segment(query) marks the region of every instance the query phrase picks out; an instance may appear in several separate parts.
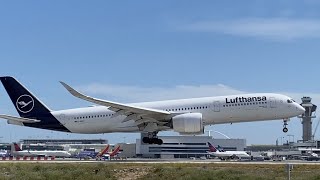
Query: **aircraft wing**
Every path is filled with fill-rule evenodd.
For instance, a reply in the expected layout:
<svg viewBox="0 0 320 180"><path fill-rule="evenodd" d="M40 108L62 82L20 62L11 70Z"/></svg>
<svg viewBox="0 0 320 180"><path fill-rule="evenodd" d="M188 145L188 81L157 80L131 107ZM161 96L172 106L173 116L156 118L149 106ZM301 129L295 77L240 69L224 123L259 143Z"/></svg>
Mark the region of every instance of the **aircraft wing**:
<svg viewBox="0 0 320 180"><path fill-rule="evenodd" d="M83 94L77 91L65 83L60 81L61 84L74 96L81 99L100 105L108 107L110 110L116 112L113 116L115 117L119 115L124 115L128 117L123 120L123 123L132 119L136 121L143 118L143 116L146 117L156 120L156 121L167 116L168 115L172 114L166 111L159 110L147 108L133 106L110 101L103 100L91 97Z"/></svg>
<svg viewBox="0 0 320 180"><path fill-rule="evenodd" d="M8 115L1 115L0 113L0 118L12 121L14 121L22 123L35 123L40 122L40 120L27 118L19 117L12 116Z"/></svg>

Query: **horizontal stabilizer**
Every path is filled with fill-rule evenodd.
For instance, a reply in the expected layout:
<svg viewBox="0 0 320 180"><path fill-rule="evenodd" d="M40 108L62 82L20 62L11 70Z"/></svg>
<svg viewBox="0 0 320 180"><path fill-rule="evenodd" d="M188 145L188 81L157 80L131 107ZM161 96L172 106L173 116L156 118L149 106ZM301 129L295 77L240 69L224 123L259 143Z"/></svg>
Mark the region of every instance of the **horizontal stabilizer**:
<svg viewBox="0 0 320 180"><path fill-rule="evenodd" d="M12 121L16 121L22 123L35 123L40 122L40 120L34 119L25 118L12 116L6 115L0 115L0 118Z"/></svg>

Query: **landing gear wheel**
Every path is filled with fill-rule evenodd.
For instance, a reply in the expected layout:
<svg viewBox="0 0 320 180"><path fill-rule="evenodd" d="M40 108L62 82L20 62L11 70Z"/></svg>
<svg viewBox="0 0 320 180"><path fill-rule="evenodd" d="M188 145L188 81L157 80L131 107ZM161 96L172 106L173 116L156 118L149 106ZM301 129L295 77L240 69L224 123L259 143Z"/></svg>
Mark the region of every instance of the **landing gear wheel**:
<svg viewBox="0 0 320 180"><path fill-rule="evenodd" d="M163 140L158 138L157 136L157 132L151 132L153 133L149 133L148 136L149 137L143 137L142 141L144 142L142 143L149 144L156 144L160 145L163 144Z"/></svg>
<svg viewBox="0 0 320 180"><path fill-rule="evenodd" d="M149 140L151 139L147 137L143 137L143 143L149 144L151 141Z"/></svg>
<svg viewBox="0 0 320 180"><path fill-rule="evenodd" d="M284 127L283 130L284 133L287 133L288 132L288 128Z"/></svg>
<svg viewBox="0 0 320 180"><path fill-rule="evenodd" d="M163 144L163 140L161 139L156 139L155 144L162 145Z"/></svg>
<svg viewBox="0 0 320 180"><path fill-rule="evenodd" d="M284 119L283 122L283 132L286 133L288 132L288 128L287 127L289 119Z"/></svg>
<svg viewBox="0 0 320 180"><path fill-rule="evenodd" d="M144 137L143 139L143 143L150 144L155 144L162 145L163 144L163 140L162 139L154 138Z"/></svg>

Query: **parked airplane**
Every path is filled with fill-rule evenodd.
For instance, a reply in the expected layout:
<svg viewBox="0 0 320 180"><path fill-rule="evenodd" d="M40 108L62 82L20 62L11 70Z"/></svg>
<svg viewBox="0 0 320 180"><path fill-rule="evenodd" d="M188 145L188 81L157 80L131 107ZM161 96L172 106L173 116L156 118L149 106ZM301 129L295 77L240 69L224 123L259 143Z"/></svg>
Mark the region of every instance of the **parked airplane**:
<svg viewBox="0 0 320 180"><path fill-rule="evenodd" d="M95 152L95 150L88 150L82 151L76 156L81 159L89 158L93 158L100 157L106 153L109 149L110 145L108 144L106 147L99 152Z"/></svg>
<svg viewBox="0 0 320 180"><path fill-rule="evenodd" d="M318 160L316 161L320 160L320 158L318 154L320 153L320 149L316 148L298 148L298 149L301 153L303 155L298 156L302 159L309 160L313 161L311 160Z"/></svg>
<svg viewBox="0 0 320 180"><path fill-rule="evenodd" d="M156 144L163 144L162 140L158 138L157 133L164 130L173 130L182 134L203 134L205 125L271 120L283 119L283 131L287 132L287 122L290 118L304 113L305 109L286 95L268 93L248 94L224 96L174 100L150 102L127 104L123 104L95 98L84 95L78 92L65 83L61 83L72 95L81 99L100 105L100 106L54 111L51 110L47 107L13 77L0 77L0 79L18 112L20 117L8 115L0 115L0 118L6 119L8 123L18 125L60 131L76 133L85 133L89 134L98 133L127 132L144 132L148 133L148 137L143 138L143 143Z"/></svg>
<svg viewBox="0 0 320 180"><path fill-rule="evenodd" d="M120 146L117 146L113 151L109 152L108 153L109 145L107 145L106 148L105 148L99 152L91 151L83 151L78 154L77 157L81 159L87 159L85 158L100 160L104 158L108 158L113 157L118 154L120 150Z"/></svg>
<svg viewBox="0 0 320 180"><path fill-rule="evenodd" d="M107 153L108 153L108 152L110 145L107 145L106 148L102 149L95 157L97 158L102 156Z"/></svg>
<svg viewBox="0 0 320 180"><path fill-rule="evenodd" d="M7 150L0 150L0 157L9 157L10 155Z"/></svg>
<svg viewBox="0 0 320 180"><path fill-rule="evenodd" d="M236 158L234 157L241 158L245 158L250 157L249 154L248 154L244 151L226 151L221 148L221 147L217 149L218 148L215 148L209 141L208 143L209 149L208 154L223 159Z"/></svg>
<svg viewBox="0 0 320 180"><path fill-rule="evenodd" d="M116 147L113 151L105 153L100 156L97 156L96 159L97 160L110 159L114 157L120 153L120 145Z"/></svg>
<svg viewBox="0 0 320 180"><path fill-rule="evenodd" d="M319 155L311 151L312 152L307 152L307 154L313 157L319 157Z"/></svg>
<svg viewBox="0 0 320 180"><path fill-rule="evenodd" d="M19 146L18 144L14 143L14 150L11 154L15 156L36 156L53 157L70 157L71 155L70 153L66 151L56 150L44 150L40 151L30 150L22 150Z"/></svg>

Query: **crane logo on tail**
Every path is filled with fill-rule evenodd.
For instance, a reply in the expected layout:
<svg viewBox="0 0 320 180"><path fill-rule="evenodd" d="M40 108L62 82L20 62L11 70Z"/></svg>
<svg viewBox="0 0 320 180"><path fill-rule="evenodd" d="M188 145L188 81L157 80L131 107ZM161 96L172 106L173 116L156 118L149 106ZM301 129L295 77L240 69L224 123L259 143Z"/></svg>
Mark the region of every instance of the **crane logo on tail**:
<svg viewBox="0 0 320 180"><path fill-rule="evenodd" d="M23 113L29 113L34 107L34 99L29 95L22 95L17 99L16 104L16 106L19 111Z"/></svg>

